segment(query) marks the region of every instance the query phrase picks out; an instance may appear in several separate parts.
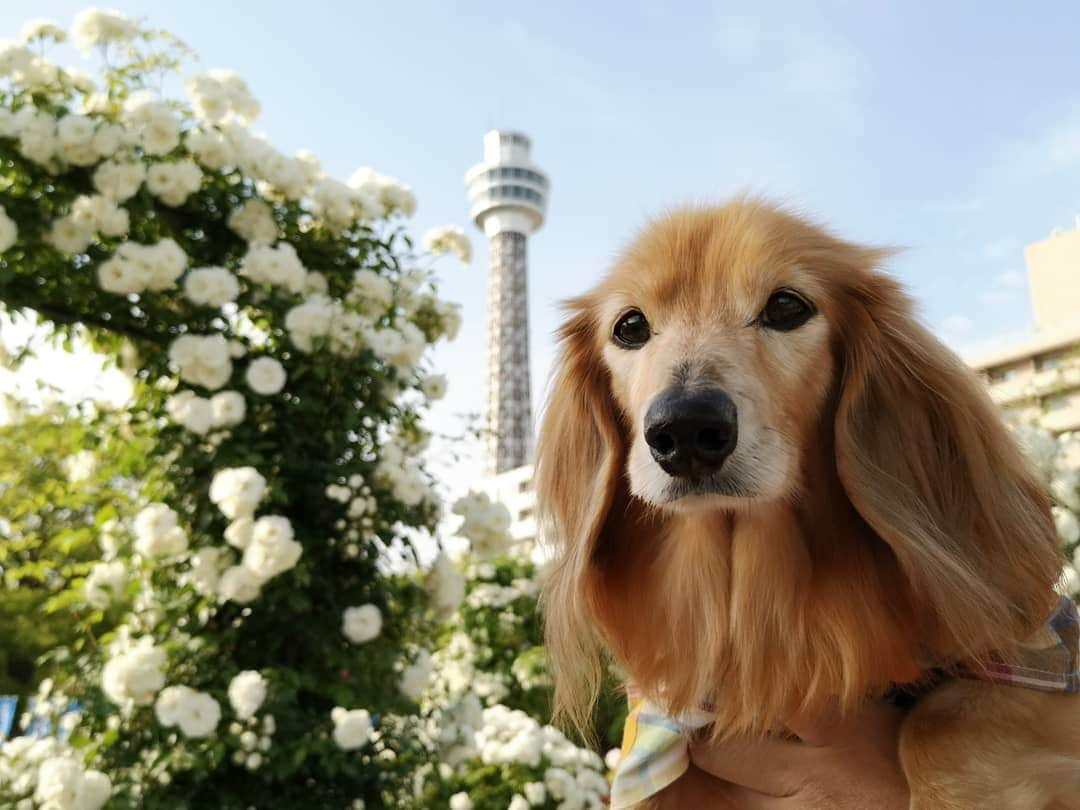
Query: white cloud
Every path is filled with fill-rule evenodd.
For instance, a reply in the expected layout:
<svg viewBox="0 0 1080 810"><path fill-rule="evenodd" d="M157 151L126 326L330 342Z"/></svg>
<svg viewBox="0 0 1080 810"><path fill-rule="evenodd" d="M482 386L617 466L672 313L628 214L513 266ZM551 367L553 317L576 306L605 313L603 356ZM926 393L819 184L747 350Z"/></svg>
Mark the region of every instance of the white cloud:
<svg viewBox="0 0 1080 810"><path fill-rule="evenodd" d="M980 302L988 304L1009 304L1017 302L1026 294L1027 286L1027 275L1018 271L1006 271L998 274L992 278L989 287L983 290L979 296Z"/></svg>
<svg viewBox="0 0 1080 810"><path fill-rule="evenodd" d="M1020 242L1013 236L1004 236L992 240L984 245L981 250L981 257L984 261L991 262L997 262L1013 256L1020 249Z"/></svg>
<svg viewBox="0 0 1080 810"><path fill-rule="evenodd" d="M941 322L939 331L947 337L961 337L971 332L974 325L972 319L963 315L955 314L944 318Z"/></svg>
<svg viewBox="0 0 1080 810"><path fill-rule="evenodd" d="M1074 108L1061 119L1045 127L1031 138L1014 143L1006 148L1000 164L1006 175L1016 179L1029 179L1067 170L1080 168L1080 108Z"/></svg>
<svg viewBox="0 0 1080 810"><path fill-rule="evenodd" d="M965 198L925 203L922 207L926 214L950 216L975 214L985 208L986 200L980 196L973 196Z"/></svg>
<svg viewBox="0 0 1080 810"><path fill-rule="evenodd" d="M763 9L761 19L740 15L730 15L722 8L717 20L714 35L722 56L738 69L746 71L753 80L763 84L763 90L776 97L809 102L825 107L833 116L839 116L848 124L862 119L858 109L859 96L869 78L869 66L854 45L826 20L800 5Z"/></svg>
<svg viewBox="0 0 1080 810"><path fill-rule="evenodd" d="M995 286L1001 289L1023 289L1027 284L1027 278L1026 274L1016 271L1006 271L995 277L994 282Z"/></svg>
<svg viewBox="0 0 1080 810"><path fill-rule="evenodd" d="M731 16L721 20L717 29L716 38L723 51L729 58L740 61L747 60L757 55L762 38L762 28L759 22L746 17L738 16Z"/></svg>
<svg viewBox="0 0 1080 810"><path fill-rule="evenodd" d="M982 292L979 296L980 302L986 304L1008 304L1013 302L1016 298L1017 294L1004 289L991 289Z"/></svg>
<svg viewBox="0 0 1080 810"><path fill-rule="evenodd" d="M776 74L789 92L799 96L853 101L858 91L863 69L858 53L848 42L833 35L822 32L790 31L784 35L783 51L787 52Z"/></svg>

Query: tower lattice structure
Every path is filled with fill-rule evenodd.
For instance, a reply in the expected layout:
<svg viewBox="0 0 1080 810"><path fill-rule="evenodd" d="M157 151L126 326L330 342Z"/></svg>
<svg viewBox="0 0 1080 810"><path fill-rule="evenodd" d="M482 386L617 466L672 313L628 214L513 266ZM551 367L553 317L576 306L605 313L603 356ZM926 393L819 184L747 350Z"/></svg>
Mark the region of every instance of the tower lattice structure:
<svg viewBox="0 0 1080 810"><path fill-rule="evenodd" d="M529 363L527 238L544 223L550 182L545 174L530 161L530 140L520 132L495 130L484 135L484 159L465 174L471 215L490 241L487 348L488 358L485 452L488 475L496 475L530 463L533 432Z"/></svg>

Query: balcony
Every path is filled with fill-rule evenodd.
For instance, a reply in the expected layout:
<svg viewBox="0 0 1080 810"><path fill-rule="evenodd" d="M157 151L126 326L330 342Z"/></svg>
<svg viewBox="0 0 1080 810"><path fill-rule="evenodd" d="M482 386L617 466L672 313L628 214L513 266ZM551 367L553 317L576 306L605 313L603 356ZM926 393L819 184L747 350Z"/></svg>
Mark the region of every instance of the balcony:
<svg viewBox="0 0 1080 810"><path fill-rule="evenodd" d="M1043 427L1053 432L1058 433L1080 429L1080 397L1073 397L1073 403L1069 406L1046 412L1042 417L1041 422Z"/></svg>
<svg viewBox="0 0 1080 810"><path fill-rule="evenodd" d="M990 383L989 391L991 398L997 405L1008 405L1021 400L1037 396L1037 391L1033 383L1032 375L1023 374L1004 381Z"/></svg>

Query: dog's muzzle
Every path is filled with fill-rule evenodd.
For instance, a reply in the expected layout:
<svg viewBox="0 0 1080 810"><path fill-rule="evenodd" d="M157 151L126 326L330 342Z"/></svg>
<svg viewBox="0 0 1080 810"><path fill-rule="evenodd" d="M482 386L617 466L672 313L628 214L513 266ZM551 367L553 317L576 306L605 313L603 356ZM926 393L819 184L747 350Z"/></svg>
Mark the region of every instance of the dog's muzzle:
<svg viewBox="0 0 1080 810"><path fill-rule="evenodd" d="M649 407L644 420L644 435L653 457L663 470L673 477L682 478L702 477L718 471L736 447L738 430L736 406L728 395L718 389L702 389L690 390L680 387L672 387L660 394Z"/></svg>

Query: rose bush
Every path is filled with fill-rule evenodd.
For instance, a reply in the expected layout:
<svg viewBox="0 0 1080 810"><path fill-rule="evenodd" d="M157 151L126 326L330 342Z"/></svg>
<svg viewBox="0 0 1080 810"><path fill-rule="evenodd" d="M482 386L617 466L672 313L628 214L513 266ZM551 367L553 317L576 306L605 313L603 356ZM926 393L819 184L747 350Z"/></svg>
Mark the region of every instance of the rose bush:
<svg viewBox="0 0 1080 810"><path fill-rule="evenodd" d="M1048 483L1053 504L1052 508L1065 559L1059 591L1080 601L1080 500L1080 433L1069 432L1057 435L1035 425L1023 424L1016 427L1016 436L1039 471Z"/></svg>
<svg viewBox="0 0 1080 810"><path fill-rule="evenodd" d="M125 410L107 415L123 431L87 437L83 450L112 441L144 462L126 464L122 500L88 489L78 511L65 512L53 532L75 528L96 553L49 571L49 608L70 625L69 638L40 662L54 678L39 689L37 715L64 729L64 738L6 744L0 757L0 802L21 808L342 807L593 807L607 791L600 760L543 723L548 689L535 613L535 568L523 559L507 558L506 511L472 496L458 509L474 552L461 562L440 555L429 571L420 573L417 539L434 534L443 512L422 463L424 407L445 392L446 379L430 372L424 351L459 330L459 309L442 300L404 225L417 204L408 186L367 168L343 182L325 175L312 153L284 154L249 128L260 108L248 85L235 74L215 70L186 78L186 103L158 96L162 74L180 68L187 49L172 36L115 12L90 9L75 18L71 38L99 67L93 77L49 63L46 46L67 36L59 25L38 21L27 27L22 43L0 44L0 304L38 320L59 341L83 340L127 371L134 391ZM471 251L461 229L440 227L421 240L431 253L450 252L467 261ZM68 479L82 481L94 458L70 452ZM484 694L467 695L460 678L468 671ZM50 512L45 490L34 508Z"/></svg>

